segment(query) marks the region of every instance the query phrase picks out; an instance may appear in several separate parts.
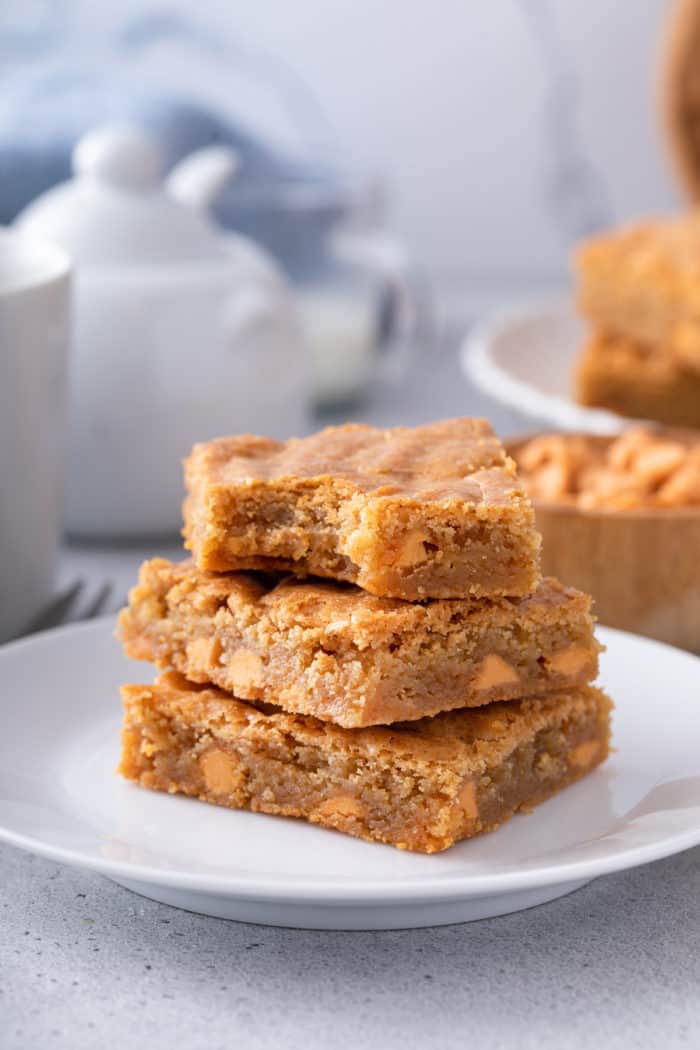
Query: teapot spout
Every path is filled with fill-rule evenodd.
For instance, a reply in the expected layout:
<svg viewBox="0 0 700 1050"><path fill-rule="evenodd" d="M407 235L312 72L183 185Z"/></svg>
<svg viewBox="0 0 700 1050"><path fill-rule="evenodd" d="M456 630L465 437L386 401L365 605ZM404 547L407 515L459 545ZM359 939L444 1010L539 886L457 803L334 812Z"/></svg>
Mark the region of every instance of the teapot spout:
<svg viewBox="0 0 700 1050"><path fill-rule="evenodd" d="M195 151L175 165L165 180L165 187L168 194L180 203L188 207L199 210L206 210L217 198L233 177L238 167L238 158L235 151L225 146L212 146Z"/></svg>

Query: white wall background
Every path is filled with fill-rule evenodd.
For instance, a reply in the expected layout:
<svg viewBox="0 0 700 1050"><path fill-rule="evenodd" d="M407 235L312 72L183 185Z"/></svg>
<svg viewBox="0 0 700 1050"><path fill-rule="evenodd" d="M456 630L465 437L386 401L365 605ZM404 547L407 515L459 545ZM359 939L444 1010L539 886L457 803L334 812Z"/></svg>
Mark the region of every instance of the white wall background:
<svg viewBox="0 0 700 1050"><path fill-rule="evenodd" d="M393 222L413 251L444 285L469 279L517 281L528 275L544 280L562 274L569 244L589 223L610 222L674 206L675 191L662 148L655 108L655 72L660 30L669 5L665 0L368 0L257 0L234 4L233 0L177 0L159 5L208 22L243 49L241 53L280 61L315 98L334 139L358 168L385 174L393 190ZM289 125L287 103L276 94L213 69L196 83L281 136L299 136ZM67 43L81 60L98 60L102 43L116 27L155 4L80 0L63 6L79 15ZM44 5L37 2L22 8L21 18L32 18ZM300 137L313 138L324 124L318 117Z"/></svg>
<svg viewBox="0 0 700 1050"><path fill-rule="evenodd" d="M386 172L396 191L396 223L420 254L445 273L482 268L489 270L558 269L563 247L576 224L573 215L557 213L547 181L556 176L557 148L572 151L591 168L603 209L615 219L669 206L674 194L660 149L654 101L654 75L660 23L668 5L660 0L522 0L493 0L489 3L461 0L336 0L299 0L289 6L262 0L231 13L234 29L299 69L321 101L338 136L359 164ZM569 111L568 143L557 142L547 110L567 90L574 96ZM591 195L583 185L578 196Z"/></svg>

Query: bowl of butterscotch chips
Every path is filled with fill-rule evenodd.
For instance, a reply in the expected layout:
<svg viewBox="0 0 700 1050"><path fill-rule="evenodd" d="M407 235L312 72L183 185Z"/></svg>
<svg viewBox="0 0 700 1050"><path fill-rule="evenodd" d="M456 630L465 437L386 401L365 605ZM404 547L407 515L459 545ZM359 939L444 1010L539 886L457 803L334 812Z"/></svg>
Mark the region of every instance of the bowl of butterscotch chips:
<svg viewBox="0 0 700 1050"><path fill-rule="evenodd" d="M507 449L517 462L522 483L533 500L538 525L543 537L543 572L559 577L594 596L598 618L605 624L652 637L700 653L700 432L656 427L634 427L617 436L605 436L565 433L545 433L509 441Z"/></svg>

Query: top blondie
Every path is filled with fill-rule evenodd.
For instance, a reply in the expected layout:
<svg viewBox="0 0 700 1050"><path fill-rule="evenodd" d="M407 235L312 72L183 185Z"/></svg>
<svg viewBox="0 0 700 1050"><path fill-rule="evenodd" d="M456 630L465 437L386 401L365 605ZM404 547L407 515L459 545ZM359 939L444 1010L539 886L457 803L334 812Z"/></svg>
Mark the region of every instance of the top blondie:
<svg viewBox="0 0 700 1050"><path fill-rule="evenodd" d="M199 569L214 571L249 569L284 571L352 582L375 596L409 599L520 596L532 592L539 582L539 536L535 528L533 508L519 481L514 464L485 420L462 418L419 427L383 429L353 424L324 430L309 437L282 442L248 435L222 438L195 446L186 464L185 538Z"/></svg>
<svg viewBox="0 0 700 1050"><path fill-rule="evenodd" d="M606 333L620 336L639 343L651 352L663 353L687 370L700 371L700 212L694 211L679 217L647 220L592 237L579 246L575 260L578 304L583 314Z"/></svg>

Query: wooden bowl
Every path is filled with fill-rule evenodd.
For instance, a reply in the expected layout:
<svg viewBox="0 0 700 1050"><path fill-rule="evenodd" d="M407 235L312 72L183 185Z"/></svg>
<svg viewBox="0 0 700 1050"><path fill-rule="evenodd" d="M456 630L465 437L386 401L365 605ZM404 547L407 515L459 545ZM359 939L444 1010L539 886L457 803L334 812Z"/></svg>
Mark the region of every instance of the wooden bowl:
<svg viewBox="0 0 700 1050"><path fill-rule="evenodd" d="M668 509L645 509L625 511L583 509L568 505L535 501L536 520L543 537L542 563L544 572L593 595L596 615L601 623L654 638L700 654L700 508ZM517 462L519 449L536 434L506 442L509 452ZM586 436L593 443L613 442L614 437Z"/></svg>
<svg viewBox="0 0 700 1050"><path fill-rule="evenodd" d="M660 99L663 130L675 171L684 190L692 202L700 201L700 77L698 66L700 51L700 0L675 0L669 7L660 55Z"/></svg>

